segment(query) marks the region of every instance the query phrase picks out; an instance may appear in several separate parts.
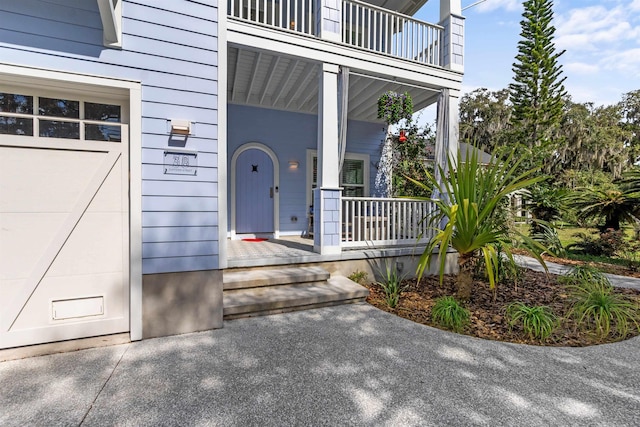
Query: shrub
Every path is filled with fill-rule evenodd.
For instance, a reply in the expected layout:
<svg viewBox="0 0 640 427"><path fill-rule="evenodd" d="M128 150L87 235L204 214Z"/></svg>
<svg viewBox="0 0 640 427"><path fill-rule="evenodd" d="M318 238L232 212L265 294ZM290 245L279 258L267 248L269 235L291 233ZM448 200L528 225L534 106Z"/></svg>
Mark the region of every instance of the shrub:
<svg viewBox="0 0 640 427"><path fill-rule="evenodd" d="M611 288L611 284L609 280L601 271L594 267L587 265L576 265L569 272L559 278L562 283L569 285L575 285L583 283L598 283Z"/></svg>
<svg viewBox="0 0 640 427"><path fill-rule="evenodd" d="M385 301L390 308L395 308L398 304L401 292L404 290L402 283L404 276L399 273L397 266L387 264L384 272L382 280L376 283L382 288L385 295Z"/></svg>
<svg viewBox="0 0 640 427"><path fill-rule="evenodd" d="M352 273L352 274L348 276L348 280L349 279L361 285L363 285L367 282L368 273L363 271L357 270Z"/></svg>
<svg viewBox="0 0 640 427"><path fill-rule="evenodd" d="M470 316L469 311L458 303L452 296L446 296L437 299L431 311L433 321L439 325L448 329L458 332L462 330L469 322Z"/></svg>
<svg viewBox="0 0 640 427"><path fill-rule="evenodd" d="M556 229L544 224L538 223L539 231L535 233L531 236L533 240L539 242L543 247L547 248L547 251L550 255L558 257L566 257L566 251L564 247L561 242Z"/></svg>
<svg viewBox="0 0 640 427"><path fill-rule="evenodd" d="M529 306L521 302L515 302L508 306L506 312L509 322L510 328L517 324L521 326L524 333L528 335L530 339L538 339L542 341L550 336L558 323L558 319L548 306Z"/></svg>
<svg viewBox="0 0 640 427"><path fill-rule="evenodd" d="M617 252L623 251L627 244L624 238L624 231L609 229L604 232L600 233L598 237L594 237L585 233L578 233L573 236L580 238L580 241L567 246L567 249L572 249L588 255L603 256L611 257Z"/></svg>
<svg viewBox="0 0 640 427"><path fill-rule="evenodd" d="M573 302L569 313L576 319L577 325L588 330L594 330L597 335L602 338L612 335L624 338L628 333L630 328L640 329L640 309L637 304L623 295L615 293L609 281L602 273L590 267L581 267L580 269L574 268L568 277L570 295Z"/></svg>

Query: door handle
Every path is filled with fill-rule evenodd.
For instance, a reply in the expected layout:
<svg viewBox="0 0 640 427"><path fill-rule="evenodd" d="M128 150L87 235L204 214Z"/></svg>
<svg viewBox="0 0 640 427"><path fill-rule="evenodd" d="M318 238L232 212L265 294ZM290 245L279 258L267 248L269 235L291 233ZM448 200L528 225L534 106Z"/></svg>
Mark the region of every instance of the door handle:
<svg viewBox="0 0 640 427"><path fill-rule="evenodd" d="M269 190L270 196L270 198L273 198L274 196L274 188L272 187L270 187L270 192Z"/></svg>

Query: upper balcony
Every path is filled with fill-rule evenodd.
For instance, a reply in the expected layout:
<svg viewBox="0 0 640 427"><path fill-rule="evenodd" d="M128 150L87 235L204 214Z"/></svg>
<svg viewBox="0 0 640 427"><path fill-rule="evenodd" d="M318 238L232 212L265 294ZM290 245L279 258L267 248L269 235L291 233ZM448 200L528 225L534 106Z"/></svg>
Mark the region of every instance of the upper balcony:
<svg viewBox="0 0 640 427"><path fill-rule="evenodd" d="M228 0L228 9L229 21L249 23L283 32L327 41L369 52L422 65L444 68L455 69L447 66L451 56L448 29L443 26L420 21L404 14L356 0ZM397 9L413 14L424 2L403 2L404 6L399 3Z"/></svg>

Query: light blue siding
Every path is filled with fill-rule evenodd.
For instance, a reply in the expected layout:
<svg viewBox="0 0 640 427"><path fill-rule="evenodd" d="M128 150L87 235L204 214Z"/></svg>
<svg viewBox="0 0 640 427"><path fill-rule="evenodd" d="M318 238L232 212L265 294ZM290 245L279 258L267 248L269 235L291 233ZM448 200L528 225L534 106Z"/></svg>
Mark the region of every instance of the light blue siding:
<svg viewBox="0 0 640 427"><path fill-rule="evenodd" d="M305 164L307 149L317 149L317 116L309 114L295 113L264 109L248 106L228 105L228 170L231 171L230 159L237 148L248 142L259 142L271 148L277 155L280 167L280 215L279 220L281 232L299 234L307 230L307 214L308 210L306 180L306 168L313 166ZM349 121L347 131L347 152L366 154L370 155L370 191L373 195L375 186L376 165L380 156L380 146L385 136L383 124L354 121ZM300 166L296 169L289 168L289 161L298 161ZM292 221L291 217L297 217L297 222Z"/></svg>
<svg viewBox="0 0 640 427"><path fill-rule="evenodd" d="M22 0L0 2L0 59L11 64L140 81L142 85L142 177L143 273L175 272L218 268L218 152L217 129L218 17L217 0L204 1L172 0L123 0L122 49L109 49L102 46L102 26L96 0ZM198 172L196 176L164 175L164 150L179 148L198 151ZM195 121L197 134L178 144L168 138L166 121L171 118Z"/></svg>

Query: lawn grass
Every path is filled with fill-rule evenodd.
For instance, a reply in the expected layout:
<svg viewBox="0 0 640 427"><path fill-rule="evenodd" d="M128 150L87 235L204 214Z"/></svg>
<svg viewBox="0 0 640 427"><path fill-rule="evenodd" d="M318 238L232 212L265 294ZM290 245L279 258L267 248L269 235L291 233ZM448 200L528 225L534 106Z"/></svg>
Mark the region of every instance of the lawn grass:
<svg viewBox="0 0 640 427"><path fill-rule="evenodd" d="M560 223L556 225L558 236L562 244L565 248L569 245L577 242L581 240L576 234L583 233L589 235L596 235L599 231L594 228L579 227L574 225ZM584 254L569 250L565 258L579 261L603 263L625 266L628 262L628 260L618 257L597 256ZM635 232L632 226L628 225L623 227L627 240L633 242L635 239ZM516 227L521 233L529 235L529 226L526 224L517 224Z"/></svg>

